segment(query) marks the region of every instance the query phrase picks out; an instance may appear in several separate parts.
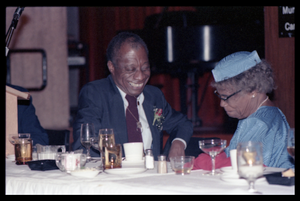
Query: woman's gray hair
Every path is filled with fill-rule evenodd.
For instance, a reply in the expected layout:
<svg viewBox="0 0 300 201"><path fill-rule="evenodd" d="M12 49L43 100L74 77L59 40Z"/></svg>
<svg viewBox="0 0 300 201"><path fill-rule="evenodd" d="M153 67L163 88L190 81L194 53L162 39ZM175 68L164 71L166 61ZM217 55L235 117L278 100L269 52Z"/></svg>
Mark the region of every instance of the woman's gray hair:
<svg viewBox="0 0 300 201"><path fill-rule="evenodd" d="M248 92L252 92L256 90L257 92L262 93L271 93L274 88L275 90L275 84L273 72L271 66L266 60L262 59L262 61L258 64L248 70L241 73L231 78L224 80L225 81L215 82L213 81L211 85L216 88L218 87L223 89L229 87L234 87L236 91L237 90L243 90Z"/></svg>

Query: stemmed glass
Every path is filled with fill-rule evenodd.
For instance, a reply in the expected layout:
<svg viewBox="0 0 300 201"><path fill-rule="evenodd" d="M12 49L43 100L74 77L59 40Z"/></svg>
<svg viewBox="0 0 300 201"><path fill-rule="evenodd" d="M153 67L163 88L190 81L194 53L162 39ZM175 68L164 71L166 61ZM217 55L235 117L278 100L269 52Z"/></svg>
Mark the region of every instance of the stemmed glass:
<svg viewBox="0 0 300 201"><path fill-rule="evenodd" d="M99 139L97 134L95 137L90 138L91 145L92 147L100 152L99 143Z"/></svg>
<svg viewBox="0 0 300 201"><path fill-rule="evenodd" d="M255 189L254 185L255 181L259 176L263 175L263 153L262 144L263 143L259 142L247 141L249 142L243 142L238 144L237 149L237 156L238 172L239 176L247 179L249 186L249 187L248 191L252 193L260 193Z"/></svg>
<svg viewBox="0 0 300 201"><path fill-rule="evenodd" d="M207 154L209 154L212 160L212 168L211 172L207 172L202 175L218 175L223 173L220 171L216 171L215 168L215 157L220 153L226 148L226 140L218 139L210 139L208 140L203 140L199 141L199 148L204 152Z"/></svg>
<svg viewBox="0 0 300 201"><path fill-rule="evenodd" d="M295 161L295 128L290 128L288 132L287 150L290 155L291 156L292 156Z"/></svg>
<svg viewBox="0 0 300 201"><path fill-rule="evenodd" d="M90 161L91 157L90 154L91 142L91 138L94 138L95 136L95 132L94 125L91 123L83 123L85 124L81 124L80 140L82 145L87 149L87 161Z"/></svg>

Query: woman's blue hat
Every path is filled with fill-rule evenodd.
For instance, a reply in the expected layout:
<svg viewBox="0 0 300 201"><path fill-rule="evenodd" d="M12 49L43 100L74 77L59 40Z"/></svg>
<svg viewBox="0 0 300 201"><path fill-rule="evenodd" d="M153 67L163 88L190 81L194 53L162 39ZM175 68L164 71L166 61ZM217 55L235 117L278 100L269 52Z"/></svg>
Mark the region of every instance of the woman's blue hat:
<svg viewBox="0 0 300 201"><path fill-rule="evenodd" d="M225 57L219 62L218 63L212 71L213 77L214 75L215 82L219 82L233 77L253 67L257 64L261 62L261 60L255 49L253 52L244 51L236 52Z"/></svg>

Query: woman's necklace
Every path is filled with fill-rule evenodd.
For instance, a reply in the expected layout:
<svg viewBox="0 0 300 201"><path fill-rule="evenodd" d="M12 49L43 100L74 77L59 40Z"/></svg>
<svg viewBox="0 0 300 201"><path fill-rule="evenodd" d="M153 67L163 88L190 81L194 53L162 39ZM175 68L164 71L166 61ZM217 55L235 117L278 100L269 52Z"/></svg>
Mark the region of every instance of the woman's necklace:
<svg viewBox="0 0 300 201"><path fill-rule="evenodd" d="M142 125L140 121L136 118L130 110L131 109L127 108L130 113L136 121L137 126L136 130L137 128L137 132L139 128L142 134L143 129L142 131Z"/></svg>
<svg viewBox="0 0 300 201"><path fill-rule="evenodd" d="M268 99L270 97L266 96L268 97L263 101L261 103L257 108L256 111L261 107L263 103L265 103Z"/></svg>

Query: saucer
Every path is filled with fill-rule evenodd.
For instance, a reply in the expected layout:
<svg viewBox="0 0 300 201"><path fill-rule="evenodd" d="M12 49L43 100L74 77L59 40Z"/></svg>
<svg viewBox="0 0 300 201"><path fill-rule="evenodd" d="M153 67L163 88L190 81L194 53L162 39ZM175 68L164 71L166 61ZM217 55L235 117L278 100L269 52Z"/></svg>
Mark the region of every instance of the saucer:
<svg viewBox="0 0 300 201"><path fill-rule="evenodd" d="M236 171L231 167L233 166L226 166L228 167L224 167L220 168L222 172L227 173L237 173L237 171Z"/></svg>
<svg viewBox="0 0 300 201"><path fill-rule="evenodd" d="M128 167L135 168L133 167L144 168L145 166L145 160L144 156L142 160L127 161L125 157L125 160L122 161L122 167L126 167L124 168Z"/></svg>
<svg viewBox="0 0 300 201"><path fill-rule="evenodd" d="M126 160L126 157L125 160L121 161L123 162L130 163L135 163L144 162L144 158L141 160L129 160L131 161Z"/></svg>
<svg viewBox="0 0 300 201"><path fill-rule="evenodd" d="M123 165L128 166L132 166L139 165L137 166L144 165L145 161L144 160L130 161L125 160L123 161L122 162L122 167Z"/></svg>
<svg viewBox="0 0 300 201"><path fill-rule="evenodd" d="M138 162L146 160L145 159L145 157L142 157L142 159L136 160L130 160L128 161L125 156L123 160L123 161L132 162Z"/></svg>

